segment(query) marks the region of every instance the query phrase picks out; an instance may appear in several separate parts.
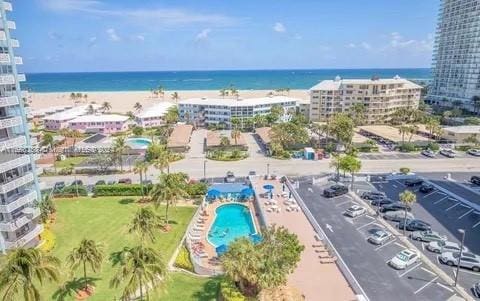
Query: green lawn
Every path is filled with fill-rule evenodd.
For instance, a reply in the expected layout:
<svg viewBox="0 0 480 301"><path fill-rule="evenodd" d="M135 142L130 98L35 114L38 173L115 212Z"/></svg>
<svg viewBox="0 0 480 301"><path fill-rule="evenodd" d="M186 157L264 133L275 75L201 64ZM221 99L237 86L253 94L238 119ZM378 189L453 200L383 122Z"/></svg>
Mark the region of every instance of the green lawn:
<svg viewBox="0 0 480 301"><path fill-rule="evenodd" d="M120 290L109 289L109 282L116 270L112 265L109 257L115 252L120 251L126 246L133 246L140 243L135 236L127 233L127 226L131 219L133 214L139 206L132 198L112 197L96 198L60 199L56 201L58 213L56 223L52 226L52 230L56 237L56 242L52 254L64 261L69 252L78 245L81 239L88 238L102 243L104 247L105 257L101 272L95 274L89 273L95 280L96 292L89 300L112 300L120 295ZM151 294L151 300L159 300L200 300L208 300L214 294L210 292L216 280L195 277L179 273L172 273L164 290ZM167 233L159 232L154 246L161 252L166 262L170 259L183 234L188 223L193 215L195 208L191 207L179 207L171 210L172 229ZM74 300L73 296L68 296L64 299L58 298L56 292L63 281L74 279L67 267L62 266L62 282L58 284L48 284L43 287L42 294L45 300ZM163 207L159 207L159 213L164 213ZM75 276L81 276L81 272L77 271Z"/></svg>
<svg viewBox="0 0 480 301"><path fill-rule="evenodd" d="M57 169L67 168L70 167L70 164L77 165L81 163L86 160L86 157L69 157L62 161L55 161L55 165Z"/></svg>

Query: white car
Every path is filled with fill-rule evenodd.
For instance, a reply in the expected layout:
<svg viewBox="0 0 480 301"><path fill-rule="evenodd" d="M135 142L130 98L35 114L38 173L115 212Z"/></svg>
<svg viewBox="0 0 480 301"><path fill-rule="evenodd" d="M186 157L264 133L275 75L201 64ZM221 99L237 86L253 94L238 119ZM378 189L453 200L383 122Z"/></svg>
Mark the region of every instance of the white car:
<svg viewBox="0 0 480 301"><path fill-rule="evenodd" d="M366 209L363 207L356 205L354 205L352 206L346 210L345 215L346 215L353 218L364 214L366 213Z"/></svg>
<svg viewBox="0 0 480 301"><path fill-rule="evenodd" d="M472 269L475 273L480 271L480 256L470 253L463 253L460 262L460 267ZM457 265L459 261L460 253L458 252L444 252L446 253L442 253L439 257L440 262L441 262L450 266L457 266Z"/></svg>
<svg viewBox="0 0 480 301"><path fill-rule="evenodd" d="M390 266L396 269L400 270L405 269L420 260L420 255L414 250L408 249L404 249L393 257L388 263Z"/></svg>
<svg viewBox="0 0 480 301"><path fill-rule="evenodd" d="M441 151L440 149L440 154L441 154L449 158L453 158L457 155L456 154L452 149L442 149Z"/></svg>
<svg viewBox="0 0 480 301"><path fill-rule="evenodd" d="M453 252L459 252L460 250L460 246L458 243L447 241L433 241L429 243L426 247L428 250L436 253ZM464 245L463 250L463 252L468 252L468 247L467 249Z"/></svg>
<svg viewBox="0 0 480 301"><path fill-rule="evenodd" d="M473 156L480 156L480 149L471 149L467 151L467 153Z"/></svg>
<svg viewBox="0 0 480 301"><path fill-rule="evenodd" d="M420 153L423 155L431 158L435 157L435 152L431 151L433 150L426 149L428 150L424 150Z"/></svg>
<svg viewBox="0 0 480 301"><path fill-rule="evenodd" d="M376 230L370 237L369 235L368 241L373 244L378 245L382 245L386 242L391 238L394 236L389 232L384 230Z"/></svg>

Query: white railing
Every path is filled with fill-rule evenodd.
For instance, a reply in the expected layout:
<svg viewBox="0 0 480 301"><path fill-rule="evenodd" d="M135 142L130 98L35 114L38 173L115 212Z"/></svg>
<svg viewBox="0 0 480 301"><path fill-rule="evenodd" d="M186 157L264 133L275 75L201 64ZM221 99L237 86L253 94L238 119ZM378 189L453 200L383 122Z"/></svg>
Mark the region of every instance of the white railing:
<svg viewBox="0 0 480 301"><path fill-rule="evenodd" d="M7 97L0 97L0 107L10 106L19 104L18 97L16 96L9 96Z"/></svg>
<svg viewBox="0 0 480 301"><path fill-rule="evenodd" d="M23 58L21 57L16 56L15 58L14 56L15 64L19 65L23 65Z"/></svg>
<svg viewBox="0 0 480 301"><path fill-rule="evenodd" d="M9 64L11 62L10 59L10 55L6 53L0 53L0 63L7 64Z"/></svg>
<svg viewBox="0 0 480 301"><path fill-rule="evenodd" d="M26 81L26 77L25 74L17 74L17 77L18 81L22 81L20 82Z"/></svg>
<svg viewBox="0 0 480 301"><path fill-rule="evenodd" d="M11 249L21 247L40 235L43 231L44 229L43 225L39 224L38 224L28 233L22 237L13 242L11 241L5 241L5 244L7 249Z"/></svg>
<svg viewBox="0 0 480 301"><path fill-rule="evenodd" d="M4 10L8 11L12 11L13 9L12 4L9 2L4 1L3 4Z"/></svg>
<svg viewBox="0 0 480 301"><path fill-rule="evenodd" d="M0 205L0 212L3 213L9 213L19 208L24 205L34 202L37 198L37 191L33 190L21 196L14 201L6 205Z"/></svg>
<svg viewBox="0 0 480 301"><path fill-rule="evenodd" d="M0 75L0 84L15 84L15 79L13 75L9 74L3 74L5 75Z"/></svg>
<svg viewBox="0 0 480 301"><path fill-rule="evenodd" d="M20 45L19 41L15 39L10 38L12 39L10 39L11 47L18 48Z"/></svg>
<svg viewBox="0 0 480 301"><path fill-rule="evenodd" d="M19 136L17 137L8 139L0 141L0 152L5 150L7 149L18 148L26 145L26 137L24 136Z"/></svg>
<svg viewBox="0 0 480 301"><path fill-rule="evenodd" d="M14 117L10 117L2 119L0 119L0 129L8 128L22 125L22 119L20 116L16 116Z"/></svg>
<svg viewBox="0 0 480 301"><path fill-rule="evenodd" d="M9 170L14 169L16 168L30 163L30 156L28 155L22 155L19 157L6 162L0 164L0 173L5 172Z"/></svg>
<svg viewBox="0 0 480 301"><path fill-rule="evenodd" d="M25 175L0 186L0 193L4 193L4 194L14 189L22 186L32 182L34 181L34 177L32 172L29 172L25 174Z"/></svg>
<svg viewBox="0 0 480 301"><path fill-rule="evenodd" d="M7 21L7 25L8 29L12 29L15 30L16 28L16 23L13 21Z"/></svg>
<svg viewBox="0 0 480 301"><path fill-rule="evenodd" d="M1 222L0 225L0 230L2 231L13 232L17 230L23 226L27 224L40 215L40 211L38 208L34 209L32 213L25 214L20 217L15 219L15 220L8 222Z"/></svg>
<svg viewBox="0 0 480 301"><path fill-rule="evenodd" d="M5 31L1 30L0 31L0 41L5 41L7 40Z"/></svg>

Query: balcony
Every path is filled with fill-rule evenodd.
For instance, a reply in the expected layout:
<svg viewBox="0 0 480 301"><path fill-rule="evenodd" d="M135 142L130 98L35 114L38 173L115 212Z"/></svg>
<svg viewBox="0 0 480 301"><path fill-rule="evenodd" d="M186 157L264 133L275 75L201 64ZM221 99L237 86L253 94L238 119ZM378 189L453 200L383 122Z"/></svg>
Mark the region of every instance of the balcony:
<svg viewBox="0 0 480 301"><path fill-rule="evenodd" d="M6 53L0 53L0 63L5 64L9 64L11 60L10 59L10 55Z"/></svg>
<svg viewBox="0 0 480 301"><path fill-rule="evenodd" d="M0 193L6 193L14 189L22 186L32 182L34 181L34 177L32 172L28 172L23 176L17 178L2 185L0 185Z"/></svg>
<svg viewBox="0 0 480 301"><path fill-rule="evenodd" d="M13 232L19 229L23 226L27 224L40 215L40 211L38 208L26 207L26 208L22 210L22 215L9 222L0 222L0 231Z"/></svg>
<svg viewBox="0 0 480 301"><path fill-rule="evenodd" d="M0 213L9 213L27 204L33 203L37 198L37 193L35 190L31 191L27 191L22 194L12 196L17 198L16 200L5 205L0 205Z"/></svg>
<svg viewBox="0 0 480 301"><path fill-rule="evenodd" d="M17 148L25 146L26 142L26 140L25 136L20 136L16 137L11 137L4 139L0 140L0 152L1 152L7 149Z"/></svg>
<svg viewBox="0 0 480 301"><path fill-rule="evenodd" d="M8 29L10 29L15 30L16 28L16 23L13 21L7 21L7 25Z"/></svg>
<svg viewBox="0 0 480 301"><path fill-rule="evenodd" d="M30 163L30 156L28 155L2 154L0 157L0 173L8 171L12 169L14 169Z"/></svg>
<svg viewBox="0 0 480 301"><path fill-rule="evenodd" d="M0 129L3 129L18 126L22 125L22 119L20 116L16 116L14 117L8 117L0 119Z"/></svg>
<svg viewBox="0 0 480 301"><path fill-rule="evenodd" d="M11 74L2 74L4 75L0 75L0 84L15 84L15 79L13 75Z"/></svg>
<svg viewBox="0 0 480 301"><path fill-rule="evenodd" d="M32 240L40 235L43 231L44 230L43 226L44 225L38 224L30 231L21 237L17 238L17 240L15 241L5 241L5 245L7 249L11 249L21 247L25 245Z"/></svg>
<svg viewBox="0 0 480 301"><path fill-rule="evenodd" d="M10 39L11 47L17 48L20 47L20 44L18 40L14 39Z"/></svg>
<svg viewBox="0 0 480 301"><path fill-rule="evenodd" d="M26 81L26 77L25 74L17 74L17 77L18 81L22 82Z"/></svg>
<svg viewBox="0 0 480 301"><path fill-rule="evenodd" d="M0 31L0 41L5 41L7 40L5 31L1 30Z"/></svg>
<svg viewBox="0 0 480 301"><path fill-rule="evenodd" d="M0 97L0 107L3 107L17 105L19 104L18 97L16 96L9 96L5 97Z"/></svg>
<svg viewBox="0 0 480 301"><path fill-rule="evenodd" d="M18 65L23 65L23 58L21 57L14 57L15 64Z"/></svg>
<svg viewBox="0 0 480 301"><path fill-rule="evenodd" d="M13 10L12 6L13 5L9 2L4 1L3 4L5 12L6 11L11 11Z"/></svg>

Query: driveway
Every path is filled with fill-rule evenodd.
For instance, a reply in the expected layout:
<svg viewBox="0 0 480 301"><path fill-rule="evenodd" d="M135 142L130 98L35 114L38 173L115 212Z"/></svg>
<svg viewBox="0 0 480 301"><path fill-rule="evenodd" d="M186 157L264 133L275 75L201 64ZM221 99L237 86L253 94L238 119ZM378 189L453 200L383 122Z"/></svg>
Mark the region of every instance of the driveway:
<svg viewBox="0 0 480 301"><path fill-rule="evenodd" d="M204 149L204 140L206 136L207 130L205 129L199 129L194 131L193 130L190 142L190 149L186 154L186 158L205 158L205 155L203 151Z"/></svg>

